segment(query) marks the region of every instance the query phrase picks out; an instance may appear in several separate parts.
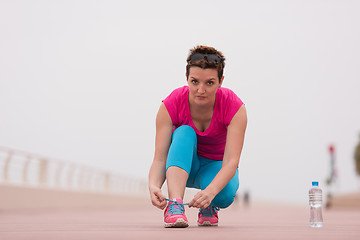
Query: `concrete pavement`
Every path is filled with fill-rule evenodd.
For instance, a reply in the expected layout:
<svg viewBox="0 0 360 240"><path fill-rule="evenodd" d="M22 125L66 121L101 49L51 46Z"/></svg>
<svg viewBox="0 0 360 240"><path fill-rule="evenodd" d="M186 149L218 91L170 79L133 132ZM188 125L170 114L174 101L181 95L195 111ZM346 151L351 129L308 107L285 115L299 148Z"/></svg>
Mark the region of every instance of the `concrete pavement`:
<svg viewBox="0 0 360 240"><path fill-rule="evenodd" d="M190 209L186 207L186 213L190 223L190 227L183 229L163 229L163 212L151 206L147 201L135 208L126 206L115 208L78 208L62 210L58 209L0 211L0 240L23 240L28 239L41 240L50 239L54 240L61 239L71 240L75 239L94 240L102 239L106 240L133 239L164 239L168 240L203 239L274 239L278 240L287 239L312 239L316 240L325 239L329 240L334 239L360 239L360 210L323 210L324 228L314 229L308 226L309 208L306 204L302 206L291 206L253 205L248 208L241 206L233 206L219 212L220 222L218 227L200 227L196 226L197 209Z"/></svg>

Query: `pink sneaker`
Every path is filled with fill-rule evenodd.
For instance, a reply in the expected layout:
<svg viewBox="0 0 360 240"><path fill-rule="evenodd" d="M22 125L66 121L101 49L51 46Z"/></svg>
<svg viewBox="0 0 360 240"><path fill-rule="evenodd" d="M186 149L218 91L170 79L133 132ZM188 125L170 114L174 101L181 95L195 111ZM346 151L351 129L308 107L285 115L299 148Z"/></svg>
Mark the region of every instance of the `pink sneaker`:
<svg viewBox="0 0 360 240"><path fill-rule="evenodd" d="M201 209L199 210L198 219L198 226L217 226L218 224L218 216L217 212L219 211L219 208L214 206L211 206L205 209Z"/></svg>
<svg viewBox="0 0 360 240"><path fill-rule="evenodd" d="M164 218L165 226L166 228L175 227L177 228L188 227L188 221L185 215L185 212L183 203L182 199L172 199L174 200L170 201L164 213Z"/></svg>

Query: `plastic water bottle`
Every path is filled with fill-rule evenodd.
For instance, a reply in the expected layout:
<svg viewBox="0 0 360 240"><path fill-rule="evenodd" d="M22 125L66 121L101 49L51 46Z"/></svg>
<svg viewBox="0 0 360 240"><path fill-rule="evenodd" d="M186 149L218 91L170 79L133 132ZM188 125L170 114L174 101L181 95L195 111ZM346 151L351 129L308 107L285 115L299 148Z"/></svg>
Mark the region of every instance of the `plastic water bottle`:
<svg viewBox="0 0 360 240"><path fill-rule="evenodd" d="M321 227L323 226L322 209L322 192L321 188L318 187L319 183L317 182L312 182L312 187L309 191L309 195L310 215L310 226L313 227Z"/></svg>

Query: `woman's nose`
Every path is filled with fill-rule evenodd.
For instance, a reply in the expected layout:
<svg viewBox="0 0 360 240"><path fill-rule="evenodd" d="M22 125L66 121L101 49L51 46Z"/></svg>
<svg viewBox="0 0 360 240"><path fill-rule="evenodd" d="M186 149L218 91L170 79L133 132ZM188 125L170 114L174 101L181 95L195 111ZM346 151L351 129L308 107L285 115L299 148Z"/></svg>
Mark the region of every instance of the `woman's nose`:
<svg viewBox="0 0 360 240"><path fill-rule="evenodd" d="M205 89L204 86L200 85L198 89L198 92L202 94L203 93L205 93Z"/></svg>

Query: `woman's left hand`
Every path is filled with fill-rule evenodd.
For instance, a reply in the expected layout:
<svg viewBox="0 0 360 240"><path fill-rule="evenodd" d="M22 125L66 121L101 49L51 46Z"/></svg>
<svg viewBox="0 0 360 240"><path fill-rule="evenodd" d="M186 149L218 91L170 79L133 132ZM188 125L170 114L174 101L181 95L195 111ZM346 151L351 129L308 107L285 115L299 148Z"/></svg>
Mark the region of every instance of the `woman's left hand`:
<svg viewBox="0 0 360 240"><path fill-rule="evenodd" d="M202 208L203 209L208 207L214 198L215 196L215 194L210 191L211 190L205 189L196 194L192 200L190 201L189 206L190 207Z"/></svg>

